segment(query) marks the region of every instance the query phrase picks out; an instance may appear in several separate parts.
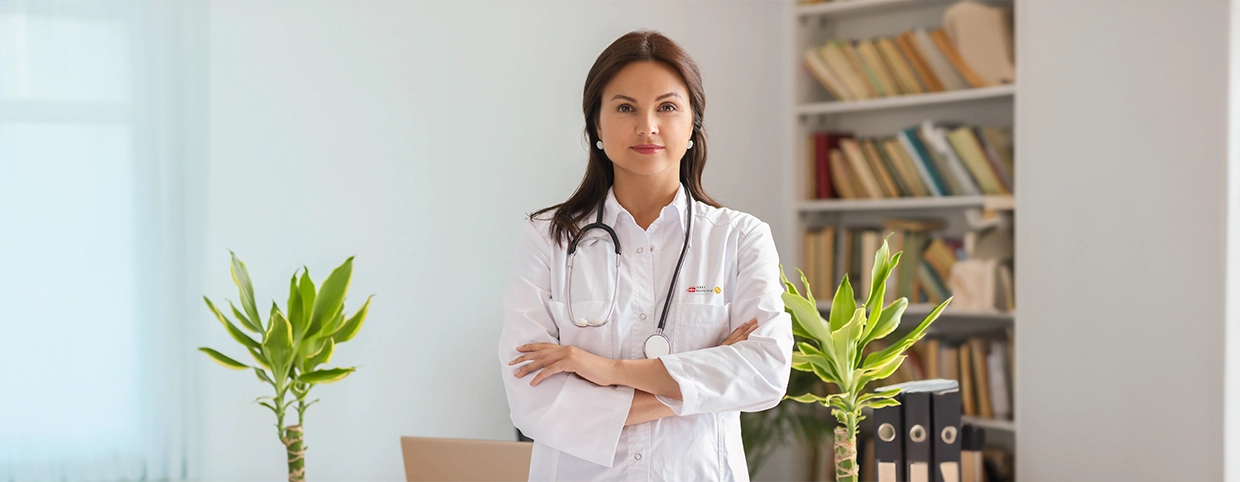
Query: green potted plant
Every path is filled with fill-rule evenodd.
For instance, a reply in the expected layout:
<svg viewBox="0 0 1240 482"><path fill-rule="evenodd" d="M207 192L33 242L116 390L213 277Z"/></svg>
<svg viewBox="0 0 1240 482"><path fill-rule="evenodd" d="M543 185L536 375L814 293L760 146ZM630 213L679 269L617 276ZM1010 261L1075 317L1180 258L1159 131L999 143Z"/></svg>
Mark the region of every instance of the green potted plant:
<svg viewBox="0 0 1240 482"><path fill-rule="evenodd" d="M887 279L901 258L902 251L891 256L886 237L876 253L868 295L862 304L858 304L846 274L836 291L827 320L822 317L805 274L798 269L805 291L804 297L780 270L786 289L783 298L786 309L792 316L794 334L806 340L795 343L792 369L813 373L824 382L838 387L838 393L822 396L811 393L786 398L802 403L817 403L829 408L839 423L834 432L834 455L836 480L840 482L856 482L858 478L856 440L858 423L863 420L862 409L899 405L895 398L900 388L865 393L867 384L890 377L906 358L904 352L923 337L931 324L951 301L951 297L932 310L920 324L886 348L864 355L865 345L888 336L899 327L901 317L908 305L908 298L900 297L884 307Z"/></svg>
<svg viewBox="0 0 1240 482"><path fill-rule="evenodd" d="M274 395L258 397L254 402L270 409L276 415L278 436L287 453L288 478L290 482L305 482L304 414L307 408L319 400L307 400L310 392L316 385L339 381L355 371L355 367L339 368L319 368L330 361L336 347L356 336L367 316L371 296L352 316L345 316L344 302L351 279L353 256L349 258L332 272L317 290L306 269L301 271L300 280L296 270L290 282L287 312L280 310L274 299L266 321L258 313L252 286L245 264L232 253L231 260L231 275L238 289L243 312L230 302L231 311L240 326L257 335L257 340L241 329L204 296L207 307L237 342L244 346L255 362L255 367L245 364L205 346L198 349L215 361L230 369L253 370L259 381L274 388ZM286 411L296 402L297 424L285 425Z"/></svg>

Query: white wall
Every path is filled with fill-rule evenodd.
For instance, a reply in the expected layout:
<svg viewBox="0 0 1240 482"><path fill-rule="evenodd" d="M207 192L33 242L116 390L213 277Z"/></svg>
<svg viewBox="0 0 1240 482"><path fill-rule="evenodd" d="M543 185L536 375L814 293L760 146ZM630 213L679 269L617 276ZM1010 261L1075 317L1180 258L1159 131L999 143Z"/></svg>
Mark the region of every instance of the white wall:
<svg viewBox="0 0 1240 482"><path fill-rule="evenodd" d="M508 270L516 228L524 214L567 198L583 173L585 155L580 104L585 75L598 53L615 38L639 26L659 29L685 46L701 66L708 99L706 124L712 143L704 185L719 201L767 220L779 234L789 222L775 165L787 155L787 4L770 2L469 2L227 1L210 3L209 161L204 173L203 291L214 298L237 298L228 275L228 248L248 263L260 300L284 299L289 275L304 263L318 281L347 256L357 255L348 311L355 309L368 294L377 294L366 326L356 339L338 348L335 363L361 368L344 382L315 389L323 400L307 413L308 474L315 480L397 480L403 477L397 438L403 435L512 439L513 432L494 354L501 321L501 292ZM224 370L201 359L204 480L275 480L285 471L270 412L250 402L264 392L251 374ZM241 354L203 308L197 320L209 345Z"/></svg>
<svg viewBox="0 0 1240 482"><path fill-rule="evenodd" d="M1020 320L1016 330L1016 386L1018 481L1219 480L1223 477L1224 283L1227 184L1228 2L1155 0L1087 2L1060 0L1017 1L1019 92L1017 97L1018 161L1017 279Z"/></svg>
<svg viewBox="0 0 1240 482"><path fill-rule="evenodd" d="M1234 188L1240 185L1240 123L1234 120L1240 118L1240 98L1237 81L1240 77L1240 33L1234 27L1230 33L1229 93L1228 106L1229 111L1227 181L1231 188L1227 190L1227 224L1226 247L1228 254L1226 261L1226 273L1225 346L1233 348L1225 351L1225 384L1224 402L1226 407L1236 407L1240 402L1240 351L1234 347L1240 347L1240 255L1240 207L1240 189ZM1240 411L1225 408L1224 445L1224 481L1240 481ZM1240 25L1240 0L1230 0L1231 26Z"/></svg>

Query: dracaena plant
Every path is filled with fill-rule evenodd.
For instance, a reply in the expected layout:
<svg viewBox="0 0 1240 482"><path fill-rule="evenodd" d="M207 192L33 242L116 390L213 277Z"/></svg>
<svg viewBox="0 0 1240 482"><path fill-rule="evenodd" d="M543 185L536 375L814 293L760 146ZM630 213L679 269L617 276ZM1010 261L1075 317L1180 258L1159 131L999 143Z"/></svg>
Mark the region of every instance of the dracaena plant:
<svg viewBox="0 0 1240 482"><path fill-rule="evenodd" d="M806 293L802 295L780 270L787 291L782 296L786 309L792 316L794 333L808 341L798 341L793 351L792 369L812 372L825 382L838 387L838 393L820 397L812 393L785 397L802 403L818 403L829 408L839 422L834 431L834 461L837 482L856 482L858 476L856 436L863 409L900 405L894 397L900 392L898 388L865 393L868 383L885 379L894 373L906 358L905 351L924 336L928 328L950 302L950 297L933 310L913 329L886 348L863 355L868 344L887 336L895 331L908 304L907 298L901 297L883 306L888 278L900 260L902 251L891 256L885 237L883 244L876 253L868 295L859 305L846 274L836 291L827 320L822 317L805 274L798 269Z"/></svg>
<svg viewBox="0 0 1240 482"><path fill-rule="evenodd" d="M233 338L247 350L256 365L250 366L208 347L198 348L212 359L230 369L253 370L259 381L272 387L274 395L258 397L255 402L271 410L276 415L278 435L287 452L288 477L290 482L301 482L305 480L304 416L307 408L319 400L308 400L311 390L317 385L339 381L355 371L355 367L333 368L320 368L331 360L337 346L355 337L367 316L370 298L352 315L345 316L344 302L351 279L353 257L349 258L331 273L317 290L306 269L295 271L290 282L286 311L282 311L274 300L265 321L258 312L253 289L245 264L232 253L230 274L239 291L241 310L228 301L236 324L217 308L211 300L204 296L207 307ZM297 411L297 424L285 425L285 417L291 407Z"/></svg>

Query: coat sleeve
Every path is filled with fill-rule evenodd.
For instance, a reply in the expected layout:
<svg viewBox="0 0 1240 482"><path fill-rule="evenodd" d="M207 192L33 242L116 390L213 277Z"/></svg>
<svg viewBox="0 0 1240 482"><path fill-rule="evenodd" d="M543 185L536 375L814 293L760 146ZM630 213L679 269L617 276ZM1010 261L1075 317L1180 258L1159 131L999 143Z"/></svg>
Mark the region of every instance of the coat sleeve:
<svg viewBox="0 0 1240 482"><path fill-rule="evenodd" d="M747 232L742 234L738 243L736 294L732 302L731 330L752 318L757 318L759 326L746 340L730 345L672 354L660 357L672 378L679 384L682 400L657 397L677 415L730 411L762 411L776 406L786 394L790 374L793 339L790 315L785 311L782 296L784 289L779 272L779 260L769 226L761 222Z"/></svg>
<svg viewBox="0 0 1240 482"><path fill-rule="evenodd" d="M545 224L528 221L523 224L504 298L504 321L498 348L500 366L513 424L525 434L538 442L579 458L608 467L612 466L616 449L634 397L634 388L621 386L605 387L596 385L573 374L561 373L545 379L537 386L529 385L537 373L518 379L513 375L522 365L509 366L508 362L522 355L516 348L529 343L559 343L558 327L550 313L551 243L539 227Z"/></svg>

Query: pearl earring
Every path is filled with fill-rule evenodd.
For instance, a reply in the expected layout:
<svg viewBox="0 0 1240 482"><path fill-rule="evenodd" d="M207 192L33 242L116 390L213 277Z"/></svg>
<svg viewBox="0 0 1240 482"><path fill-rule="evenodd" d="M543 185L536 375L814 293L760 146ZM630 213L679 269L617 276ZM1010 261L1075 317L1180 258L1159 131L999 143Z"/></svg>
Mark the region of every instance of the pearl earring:
<svg viewBox="0 0 1240 482"><path fill-rule="evenodd" d="M604 149L603 148L603 145L601 140L597 140L599 141L596 141L596 147L600 150Z"/></svg>
<svg viewBox="0 0 1240 482"><path fill-rule="evenodd" d="M687 145L687 149L691 149L694 145L694 144L693 140L689 140Z"/></svg>

